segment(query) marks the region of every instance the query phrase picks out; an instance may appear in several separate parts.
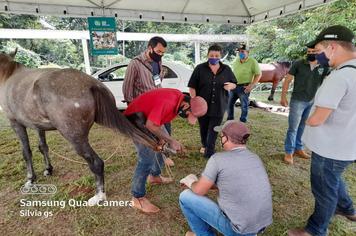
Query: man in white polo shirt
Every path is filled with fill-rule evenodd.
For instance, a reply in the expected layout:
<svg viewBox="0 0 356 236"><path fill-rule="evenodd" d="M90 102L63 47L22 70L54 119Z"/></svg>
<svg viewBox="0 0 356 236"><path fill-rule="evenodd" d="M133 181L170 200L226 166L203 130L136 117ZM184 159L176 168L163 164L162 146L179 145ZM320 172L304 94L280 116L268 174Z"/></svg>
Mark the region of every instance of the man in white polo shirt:
<svg viewBox="0 0 356 236"><path fill-rule="evenodd" d="M342 179L342 175L346 169L356 158L356 147L355 143L356 131L356 51L354 43L355 37L353 32L344 26L336 25L327 28L320 33L314 42L317 53L316 57L320 65L329 65L334 69L328 77L326 78L316 94L313 113L306 122L307 128L306 128L302 139L308 148L312 151L311 172L311 187L315 200L315 206L313 214L309 218L307 224L304 229L295 229L287 231L289 236L326 236L329 223L334 214L342 215L351 221L356 221L356 212L352 200L347 192L345 184Z"/></svg>

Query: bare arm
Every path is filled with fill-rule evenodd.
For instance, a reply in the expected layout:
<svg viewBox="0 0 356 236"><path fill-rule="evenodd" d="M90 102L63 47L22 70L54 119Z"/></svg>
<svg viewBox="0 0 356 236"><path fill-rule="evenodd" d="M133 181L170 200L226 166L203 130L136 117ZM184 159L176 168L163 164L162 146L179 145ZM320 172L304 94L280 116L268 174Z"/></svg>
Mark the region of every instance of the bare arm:
<svg viewBox="0 0 356 236"><path fill-rule="evenodd" d="M280 104L283 106L287 107L288 105L287 97L286 97L290 83L293 81L294 77L293 75L289 74L288 73L283 83L282 88L281 99Z"/></svg>
<svg viewBox="0 0 356 236"><path fill-rule="evenodd" d="M193 88L189 88L189 92L191 97L193 98L196 97L196 90Z"/></svg>
<svg viewBox="0 0 356 236"><path fill-rule="evenodd" d="M202 196L207 194L210 189L214 186L214 182L211 181L207 178L203 176L201 176L199 180L193 183L191 187L191 190L195 193Z"/></svg>
<svg viewBox="0 0 356 236"><path fill-rule="evenodd" d="M262 75L263 74L256 74L253 79L253 80L249 85L245 87L245 93L247 93L251 92L254 87L259 81Z"/></svg>
<svg viewBox="0 0 356 236"><path fill-rule="evenodd" d="M262 75L263 74L256 74L254 77L254 78L251 84L253 88L257 83L258 83Z"/></svg>
<svg viewBox="0 0 356 236"><path fill-rule="evenodd" d="M174 139L167 133L162 130L161 127L153 123L152 121L148 120L146 122L146 128L160 139L163 140L164 140L170 144L171 148L175 149L173 150L181 151L183 150L183 146L177 141Z"/></svg>
<svg viewBox="0 0 356 236"><path fill-rule="evenodd" d="M314 127L322 125L327 119L330 115L332 113L333 109L321 107L316 106L316 108L312 115L310 116L306 122L306 126L307 125Z"/></svg>

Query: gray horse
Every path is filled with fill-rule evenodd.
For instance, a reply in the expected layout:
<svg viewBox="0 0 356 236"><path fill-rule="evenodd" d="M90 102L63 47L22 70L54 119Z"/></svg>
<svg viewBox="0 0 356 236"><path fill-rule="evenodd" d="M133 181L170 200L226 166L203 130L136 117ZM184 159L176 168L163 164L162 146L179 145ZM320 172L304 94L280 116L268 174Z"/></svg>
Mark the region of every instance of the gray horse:
<svg viewBox="0 0 356 236"><path fill-rule="evenodd" d="M0 53L0 105L8 118L22 145L23 156L27 167L27 186L31 185L36 179L32 161L32 154L26 129L28 127L36 130L39 137L39 150L44 155L45 168L44 175L51 175L53 170L49 157L45 134L46 130L58 130L64 138L72 144L77 154L83 157L89 165L90 170L94 173L96 182L96 195L89 200L89 205L94 205L101 201L106 199L104 188L104 163L92 148L88 141L89 130L95 122L131 137L134 140L157 150L158 146L156 140L132 125L128 119L116 109L114 97L102 83L82 72L72 69L29 69L14 61L15 52L10 55Z"/></svg>

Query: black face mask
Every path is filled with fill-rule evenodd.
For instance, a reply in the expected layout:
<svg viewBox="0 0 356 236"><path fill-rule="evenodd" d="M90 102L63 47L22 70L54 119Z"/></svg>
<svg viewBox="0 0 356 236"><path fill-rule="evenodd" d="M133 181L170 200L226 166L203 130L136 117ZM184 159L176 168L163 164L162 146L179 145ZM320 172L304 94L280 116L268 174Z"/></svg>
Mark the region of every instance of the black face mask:
<svg viewBox="0 0 356 236"><path fill-rule="evenodd" d="M152 48L152 52L149 52L149 55L152 60L158 63L159 62L161 61L162 55L157 54Z"/></svg>
<svg viewBox="0 0 356 236"><path fill-rule="evenodd" d="M224 146L228 141L228 137L226 135L222 135L220 138L222 148L224 148ZM222 141L224 136L225 138L226 136L226 141L224 142Z"/></svg>
<svg viewBox="0 0 356 236"><path fill-rule="evenodd" d="M311 62L316 60L315 54L307 54L307 61L310 61Z"/></svg>
<svg viewBox="0 0 356 236"><path fill-rule="evenodd" d="M188 116L187 111L189 111L189 109L184 110L183 107L183 106L179 108L178 111L178 115L183 118L187 118Z"/></svg>

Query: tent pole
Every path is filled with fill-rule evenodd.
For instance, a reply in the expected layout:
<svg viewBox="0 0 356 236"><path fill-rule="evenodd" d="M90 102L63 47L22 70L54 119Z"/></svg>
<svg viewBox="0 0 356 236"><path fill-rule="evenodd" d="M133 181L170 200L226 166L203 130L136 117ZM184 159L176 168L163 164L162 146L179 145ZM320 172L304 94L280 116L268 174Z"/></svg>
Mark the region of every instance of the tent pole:
<svg viewBox="0 0 356 236"><path fill-rule="evenodd" d="M91 75L91 72L90 63L88 49L87 39L81 39L82 43L83 52L84 58L85 68L85 72L89 75Z"/></svg>

